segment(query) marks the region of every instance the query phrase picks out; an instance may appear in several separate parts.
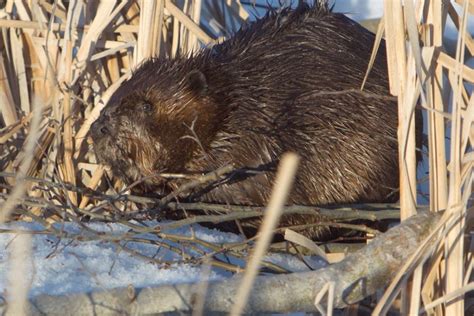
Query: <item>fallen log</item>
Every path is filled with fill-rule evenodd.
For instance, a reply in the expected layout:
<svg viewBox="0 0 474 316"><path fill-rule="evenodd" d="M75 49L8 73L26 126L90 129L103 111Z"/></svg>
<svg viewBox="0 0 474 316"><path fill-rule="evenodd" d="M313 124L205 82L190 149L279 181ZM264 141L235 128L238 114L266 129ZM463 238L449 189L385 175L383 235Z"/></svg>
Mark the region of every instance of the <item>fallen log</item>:
<svg viewBox="0 0 474 316"><path fill-rule="evenodd" d="M342 308L362 300L387 286L403 264L431 232L440 218L440 214L428 213L420 213L376 238L368 245L362 249L349 255L342 261L325 268L315 271L283 275L259 276L253 288L246 309L246 313L260 313L271 312L282 313L300 311L316 311L314 300L319 291L329 282L334 282L334 308ZM134 289L133 287L62 296L43 295L30 299L28 309L31 315L47 314L52 315L76 315L85 314L106 315L119 313L142 314L184 311L190 311L201 294L202 284L177 284L150 288ZM230 279L210 282L207 287L204 308L207 313L211 312L224 313L230 311L240 283L239 276ZM8 305L4 305L0 310L3 315Z"/></svg>

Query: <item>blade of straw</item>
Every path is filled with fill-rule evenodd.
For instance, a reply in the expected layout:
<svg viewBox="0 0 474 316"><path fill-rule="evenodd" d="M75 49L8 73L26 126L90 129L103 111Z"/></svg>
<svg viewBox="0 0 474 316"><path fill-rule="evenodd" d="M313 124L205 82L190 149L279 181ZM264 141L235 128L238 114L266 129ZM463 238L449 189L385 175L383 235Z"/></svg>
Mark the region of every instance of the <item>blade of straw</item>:
<svg viewBox="0 0 474 316"><path fill-rule="evenodd" d="M259 231L258 241L249 261L234 303L230 315L240 315L242 312L249 296L254 280L258 272L262 258L264 256L273 236L273 232L277 225L288 195L292 186L299 159L297 155L292 153L287 153L282 158L271 197L263 219L262 225Z"/></svg>

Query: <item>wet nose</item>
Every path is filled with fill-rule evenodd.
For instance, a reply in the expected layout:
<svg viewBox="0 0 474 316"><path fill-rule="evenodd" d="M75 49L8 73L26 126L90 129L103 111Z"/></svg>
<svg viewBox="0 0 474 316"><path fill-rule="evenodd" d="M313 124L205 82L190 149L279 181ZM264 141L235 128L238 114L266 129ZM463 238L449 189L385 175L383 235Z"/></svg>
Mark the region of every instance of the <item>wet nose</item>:
<svg viewBox="0 0 474 316"><path fill-rule="evenodd" d="M102 134L108 134L109 130L108 130L107 126L102 126L99 128L99 132Z"/></svg>
<svg viewBox="0 0 474 316"><path fill-rule="evenodd" d="M100 115L100 117L93 123L92 127L93 133L97 135L98 136L103 136L111 133L110 132L109 124L110 126L109 117L106 112Z"/></svg>

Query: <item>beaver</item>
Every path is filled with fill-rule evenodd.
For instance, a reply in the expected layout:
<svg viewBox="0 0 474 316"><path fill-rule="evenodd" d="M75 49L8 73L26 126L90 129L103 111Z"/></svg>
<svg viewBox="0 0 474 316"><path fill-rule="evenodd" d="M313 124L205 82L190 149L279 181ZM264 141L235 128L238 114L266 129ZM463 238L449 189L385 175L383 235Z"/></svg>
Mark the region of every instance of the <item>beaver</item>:
<svg viewBox="0 0 474 316"><path fill-rule="evenodd" d="M282 154L289 151L297 153L302 158L288 203L321 206L339 203L396 201L398 184L397 103L389 94L385 54L378 53L364 90L360 92L375 36L344 15L331 12L324 0L311 5L301 2L296 9L287 8L267 13L263 18L243 26L232 38L188 56L179 55L174 58L153 58L146 61L115 92L91 129L96 155L100 162L111 166L112 172L127 183L140 182L136 190L165 194L177 186L176 182L153 176L161 172L191 174L208 172L229 164L250 172L208 189L194 198L206 202L258 206L265 205L269 199L277 165ZM320 216L288 215L281 220L286 225L306 224L321 220ZM321 238L321 229L317 228L303 231L310 238Z"/></svg>

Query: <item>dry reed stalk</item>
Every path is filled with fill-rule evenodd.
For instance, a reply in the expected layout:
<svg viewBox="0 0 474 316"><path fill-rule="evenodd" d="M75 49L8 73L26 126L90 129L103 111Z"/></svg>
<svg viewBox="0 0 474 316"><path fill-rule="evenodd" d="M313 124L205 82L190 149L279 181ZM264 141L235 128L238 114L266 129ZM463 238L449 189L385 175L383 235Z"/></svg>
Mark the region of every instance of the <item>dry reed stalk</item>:
<svg viewBox="0 0 474 316"><path fill-rule="evenodd" d="M435 80L429 80L427 87L427 96L429 101L428 106L434 111L428 111L428 135L429 147L430 201L430 207L432 211L437 212L446 208L447 202L447 175L445 151L445 133L444 118L436 113L444 112L443 99L443 70L439 63L435 67L434 76ZM441 47L443 40L444 21L447 13L440 5L437 5L433 2L428 2L427 24L434 27L426 29L432 31L427 33L425 37L427 46Z"/></svg>
<svg viewBox="0 0 474 316"><path fill-rule="evenodd" d="M209 261L209 259L205 259L202 266L201 273L202 277L202 281L197 284L198 290L197 289L198 297L196 298L196 302L193 308L192 315L193 316L200 316L204 315L204 310L206 295L209 284L209 276L211 272L211 267L212 267Z"/></svg>
<svg viewBox="0 0 474 316"><path fill-rule="evenodd" d="M386 33L387 50L389 66L390 85L395 85L391 90L398 98L398 145L399 159L400 191L401 221L413 215L416 211L416 172L414 110L416 98L413 98L416 88L416 74L414 71L414 59L410 50L407 57L405 34L406 20L403 12L408 9L402 7L401 1L386 1L384 5L384 16L387 24L385 29ZM406 314L408 308L406 282L402 289L401 312ZM393 53L388 53L391 48L395 49Z"/></svg>
<svg viewBox="0 0 474 316"><path fill-rule="evenodd" d="M45 1L47 0L39 0L38 3L38 5L42 7L45 11L54 16L64 21L66 20L66 11L64 10L56 4L56 5L51 4L47 2Z"/></svg>
<svg viewBox="0 0 474 316"><path fill-rule="evenodd" d="M99 165L94 171L92 174L92 177L89 182L90 183L86 183L86 186L90 189L95 190L97 187L104 173L105 169L103 166ZM79 208L85 208L87 205L90 199L87 195L82 198L80 205L79 203Z"/></svg>
<svg viewBox="0 0 474 316"><path fill-rule="evenodd" d="M425 281L421 291L421 298L424 305L425 306L432 302L434 297L440 288L439 284L440 276L440 272L441 262L443 258L441 250L441 247L437 247L440 248L436 250L431 258L431 262L426 271L425 276ZM436 308L435 313L437 315L442 315L440 308Z"/></svg>
<svg viewBox="0 0 474 316"><path fill-rule="evenodd" d="M437 299L429 304L427 304L421 312L423 313L429 310L441 305L442 304L447 304L452 300L461 297L465 294L469 292L474 291L474 282L472 282L460 288L456 289L456 290ZM461 314L458 315L462 315L464 314L464 310L462 310ZM449 315L447 310L445 315Z"/></svg>
<svg viewBox="0 0 474 316"><path fill-rule="evenodd" d="M54 80L51 79L54 75L53 71L48 64L46 54L49 54L48 58L54 62L56 56L48 52L55 52L56 45L46 41L42 38L30 37L25 37L26 47L25 52L30 52L25 54L30 66L31 76L29 80L31 85L31 94L39 97L45 100L50 100L52 93L54 90ZM36 47L43 47L43 45L47 47L47 49L39 49ZM41 52L42 56L37 56L38 52ZM43 66L47 70L43 72ZM42 65L42 61L44 61L44 65Z"/></svg>
<svg viewBox="0 0 474 316"><path fill-rule="evenodd" d="M166 26L164 22L165 17L164 0L158 0L157 3L156 15L154 28L155 28L162 34L158 34L155 38L154 46L156 47L154 56L159 56L161 55L162 47L166 44L166 40L167 36Z"/></svg>
<svg viewBox="0 0 474 316"><path fill-rule="evenodd" d="M409 307L408 314L411 315L417 315L420 308L421 292L421 286L423 274L423 266L421 265L417 265L419 266L415 269L413 277L412 282L411 294L409 300Z"/></svg>
<svg viewBox="0 0 474 316"><path fill-rule="evenodd" d="M335 286L334 282L330 282L332 281L326 283L316 296L315 301L315 305L321 315L326 316L331 316L333 315L334 305L334 298ZM326 308L320 304L320 303L326 294L327 294L327 300Z"/></svg>
<svg viewBox="0 0 474 316"><path fill-rule="evenodd" d="M414 147L416 146L415 141L415 127L411 124L415 124L414 115L414 109L419 98L422 104L426 107L426 97L419 81L424 82L427 75L425 72L427 67L423 60L418 37L418 22L416 16L420 17L423 8L420 2L416 12L412 1L405 2L404 14L408 37L409 48L408 55L407 80L406 97L403 111L406 118L402 119L404 131L408 130L408 142L400 144L405 150L407 168L403 168L407 173L404 181L406 185L410 185L409 192L411 196L407 207L416 207L416 157ZM401 311L402 314L411 314L416 313L419 309L423 266L419 265L415 270L410 286L405 285L402 290ZM416 212L414 208L410 211L411 215ZM402 151L399 151L400 156ZM411 291L411 296L408 292Z"/></svg>
<svg viewBox="0 0 474 316"><path fill-rule="evenodd" d="M243 21L247 20L249 18L249 14L246 10L242 5L240 1L226 0L226 3L229 8L230 8L232 13L236 16L237 16Z"/></svg>
<svg viewBox="0 0 474 316"><path fill-rule="evenodd" d="M20 120L10 125L9 128L2 132L0 136L0 144L3 145L11 138L16 134L28 124L31 118L31 113L29 113L29 114L25 116Z"/></svg>
<svg viewBox="0 0 474 316"><path fill-rule="evenodd" d="M63 124L63 128L62 135L64 148L62 158L62 162L60 162L58 167L63 181L74 184L76 184L75 169L72 159L74 149L73 146L73 136L72 107L71 103L72 91L69 90L72 85L73 76L73 47L76 43L77 38L76 29L79 22L78 16L82 10L82 5L73 0L70 4L66 22L66 27L60 60L62 61L58 70L58 82L63 87L62 91L55 92L62 94L62 111L61 120ZM77 205L77 195L73 192L67 192L69 200L72 205ZM59 106L59 104L53 104L53 106Z"/></svg>
<svg viewBox="0 0 474 316"><path fill-rule="evenodd" d="M188 46L189 32L180 20L179 37L179 46L180 52L185 52ZM190 5L190 1L193 1L191 0L183 0L182 3L182 12L185 16L189 16ZM176 14L175 16L174 14L175 18L177 18ZM168 10L168 5L167 8Z"/></svg>
<svg viewBox="0 0 474 316"><path fill-rule="evenodd" d="M285 229L284 239L287 241L294 243L298 245L302 246L310 251L311 253L319 256L327 262L328 262L327 256L325 252L316 244L313 241L306 237L290 229Z"/></svg>
<svg viewBox="0 0 474 316"><path fill-rule="evenodd" d="M10 267L8 278L9 289L10 293L9 298L9 309L7 314L12 315L26 315L26 304L28 296L29 287L26 281L27 272L25 273L27 263L30 262L30 236L24 235L16 238L13 243L11 252ZM29 136L23 148L25 154L16 177L16 185L6 200L1 204L0 223L4 222L8 219L11 212L15 207L19 200L24 194L26 184L25 177L32 162L33 158L33 153L40 124L42 112L42 104L36 99L33 104L32 113L32 117Z"/></svg>
<svg viewBox="0 0 474 316"><path fill-rule="evenodd" d="M38 167L44 154L45 149L51 145L53 141L55 136L55 132L51 129L46 129L39 131L40 137L38 138L36 146L33 153L33 159L27 172L27 176L32 176L35 174Z"/></svg>
<svg viewBox="0 0 474 316"><path fill-rule="evenodd" d="M106 59L106 65L103 69L108 71L104 71L107 75L108 82L115 82L119 80L121 76L120 72L119 57L114 53L113 55ZM126 44L120 48L123 49L129 46Z"/></svg>
<svg viewBox="0 0 474 316"><path fill-rule="evenodd" d="M441 52L439 55L438 60L437 60L440 66L447 68L450 72L454 72L457 66L457 61L453 58L445 53ZM462 67L463 77L469 81L474 81L474 70L465 65L463 65L459 67ZM449 119L452 119L452 115L450 113L449 115Z"/></svg>
<svg viewBox="0 0 474 316"><path fill-rule="evenodd" d="M8 80L3 79L7 77L2 75L2 70L3 60L0 56L0 70L1 85L2 85L1 89L3 90L0 94L0 109L2 113L2 116L5 122L6 126L12 127L15 125L20 128L22 124L19 124L18 116L12 98L13 98L9 92L11 88L9 88L4 85L8 84ZM7 94L3 92L9 93Z"/></svg>
<svg viewBox="0 0 474 316"><path fill-rule="evenodd" d="M377 54L385 29L385 19L386 18L382 17L379 22L377 27L376 36L368 66L363 80L360 89L363 90L365 86L365 84L369 76L371 70L375 61Z"/></svg>
<svg viewBox="0 0 474 316"><path fill-rule="evenodd" d="M9 219L10 214L13 210L18 202L24 194L26 184L25 178L32 162L34 157L34 150L39 133L38 132L41 119L42 105L38 100L34 105L29 134L22 149L23 149L24 157L20 165L19 165L15 181L15 186L8 197L8 199L1 204L0 223L2 223Z"/></svg>
<svg viewBox="0 0 474 316"><path fill-rule="evenodd" d="M63 96L63 112L64 116L63 131L63 137L64 151L63 162L58 166L62 172L64 180L69 183L76 184L75 169L72 159L74 149L73 146L73 134L71 104L71 92L66 92ZM71 81L72 69L71 70L72 58L72 43L68 40L66 44L64 64L69 65L66 70L68 79L66 79L68 83ZM77 205L77 195L73 192L69 192L68 194L72 204Z"/></svg>
<svg viewBox="0 0 474 316"><path fill-rule="evenodd" d="M428 300L439 295L442 288L448 293L464 293L458 289L463 286L464 271L462 236L465 229L466 206L471 192L472 165L469 158L473 153L466 153L469 141L473 140L469 135L474 114L469 114L471 109L469 105L473 99L464 87L464 81L473 82L473 70L464 64L463 54L465 46L471 51L472 39L465 29L468 1L464 3L463 20L460 22L452 6L448 4L449 12L459 29L458 53L455 59L442 52L434 54L434 47L442 45L442 35L447 10L442 10L442 3L431 1L420 2L415 12L412 2L406 3L403 8L399 2L386 1L385 7L386 32L391 89L399 95L400 120L399 135L401 174L401 207L409 206L409 196L403 197L404 184L412 185L409 175L413 166L409 161L415 156L404 156L404 150L412 147L404 145L404 139L410 141L411 135L401 137L411 126L409 114L421 93L421 102L423 107L428 109L430 162L430 203L432 212L448 208L448 213L454 212L457 222L452 218L446 221L447 229L443 229L443 234L447 239L439 239L439 246L446 242L449 252L445 252L445 263L440 252L429 271L429 277L423 287L423 265L430 253L420 249L414 256L424 256L424 259L413 265L402 268L401 274L415 271L412 285L410 313L420 312L419 298L422 293L424 305L433 306ZM395 293L404 292L402 279L396 278L379 303L373 314L384 313L389 300L393 300ZM443 67L448 70L448 79L454 91L453 108L452 113L447 113L448 108L443 105ZM448 190L444 130L445 117L451 120L451 161L449 167L449 193ZM452 302L445 301L447 315L463 313L462 297L458 297ZM417 27L417 19L423 15L432 28ZM420 49L417 29L419 29L424 40L424 47ZM405 33L408 33L408 44L410 48L405 57ZM401 311L408 311L408 302L402 302ZM404 180L404 159L407 167ZM444 285L439 288L440 280L444 280ZM432 59L435 67L429 67ZM428 92L425 96L424 89Z"/></svg>
<svg viewBox="0 0 474 316"><path fill-rule="evenodd" d="M191 32L193 32L198 39L205 44L210 44L215 41L210 37L184 13L174 4L169 0L165 0L165 7L170 13L172 15L185 27Z"/></svg>
<svg viewBox="0 0 474 316"><path fill-rule="evenodd" d="M8 287L9 291L7 300L8 306L6 313L6 315L19 316L27 315L27 307L29 286L27 268L28 264L31 263L31 236L27 234L18 234L13 241L11 245L11 250L9 262Z"/></svg>
<svg viewBox="0 0 474 316"><path fill-rule="evenodd" d="M406 91L413 88L414 74L414 62L413 58L407 59L405 43L405 21L401 2L395 1L386 1L384 14L387 23L386 32L387 50L389 50L389 42L391 47L395 49L393 60L394 64L389 69L397 69L395 74L391 75L397 83L393 89L398 97L399 113L399 125L398 130L399 152L400 178L400 194L401 216L402 220L414 214L416 207L416 172L415 145L414 131L415 131L413 111L414 104L410 103L414 91Z"/></svg>
<svg viewBox="0 0 474 316"><path fill-rule="evenodd" d="M462 0L455 0L458 4L463 5L465 1L466 2L469 2L468 11L470 14L474 14L474 1L472 0L466 0L468 1Z"/></svg>
<svg viewBox="0 0 474 316"><path fill-rule="evenodd" d="M127 4L125 0L115 7L115 1L101 1L98 6L94 20L90 23L89 28L85 35L80 42L79 49L75 58L76 60L75 65L75 71L73 77L71 77L69 84L71 87L82 74L86 67L95 48L96 43L103 32L116 18L122 8Z"/></svg>
<svg viewBox="0 0 474 316"><path fill-rule="evenodd" d="M44 25L41 23L36 21L14 20L6 20L0 19L0 28L13 28L20 29L24 31L31 29L34 30L44 29ZM124 32L129 33L138 33L139 29L137 25L121 25L114 28L113 33L120 33ZM64 24L52 23L49 29L52 32L63 32L67 29ZM85 31L89 30L90 26L81 26L76 29L80 31Z"/></svg>
<svg viewBox="0 0 474 316"><path fill-rule="evenodd" d="M455 206L462 205L462 193L461 189L463 184L461 177L461 148L461 109L463 105L462 93L464 89L463 77L465 44L469 1L464 1L462 20L459 29L458 45L456 51L456 67L453 76L457 82L451 82L453 89L453 96L451 128L451 158L449 174L448 212L452 210ZM463 258L464 248L464 221L462 217L458 224L449 232L446 242L447 253L446 264L446 290L449 295L463 286L464 268ZM461 295L453 301L446 303L446 313L449 315L460 315L464 313L464 301Z"/></svg>
<svg viewBox="0 0 474 316"><path fill-rule="evenodd" d="M460 30L460 24L459 17L456 10L454 8L451 2L447 4L449 13L450 16L457 29ZM465 45L468 50L472 55L474 52L474 41L472 38L471 34L467 32L467 29L465 35L464 33L465 39Z"/></svg>
<svg viewBox="0 0 474 316"><path fill-rule="evenodd" d="M21 37L17 36L16 32L14 30L10 30L10 42L12 47L13 65L17 79L18 89L20 102L20 106L21 110L25 113L29 113L31 109L30 108L30 101L29 90L27 84L26 71L25 62L23 54L24 46Z"/></svg>
<svg viewBox="0 0 474 316"><path fill-rule="evenodd" d="M129 43L117 42L107 41L105 47L111 47L101 52L93 55L92 57L91 55L90 61L94 61L111 56L111 58L115 59L115 62L118 63L117 57L112 56L110 55L115 55L120 52L124 50L128 50L130 48L134 47L134 43ZM120 70L117 66L116 68L115 66L117 74L120 74ZM119 79L117 78L116 80L112 80L112 82L114 82ZM111 67L109 63L107 68ZM106 61L108 62L111 60L109 59ZM114 45L109 45L112 44Z"/></svg>
<svg viewBox="0 0 474 316"><path fill-rule="evenodd" d="M159 46L161 42L161 27L163 18L164 4L164 0L157 1L153 0L140 0L140 20L138 37L137 50L135 57L135 65L139 64L144 60L159 54Z"/></svg>
<svg viewBox="0 0 474 316"><path fill-rule="evenodd" d="M282 156L278 172L276 176L274 187L269 202L268 206L264 213L263 221L258 233L258 240L254 250L251 254L245 270L245 274L241 281L230 315L237 316L243 312L254 281L259 269L261 261L267 250L276 227L280 218L282 210L292 186L299 160L298 156L291 153L287 153Z"/></svg>
<svg viewBox="0 0 474 316"><path fill-rule="evenodd" d="M384 14L383 19L385 23L385 40L386 46L387 62L389 82L390 91L392 95L398 95L400 90L399 81L397 62L396 48L395 35L396 33L394 28L388 26L393 26L394 22L393 9L393 1L384 1L384 12L387 12L389 14Z"/></svg>
<svg viewBox="0 0 474 316"><path fill-rule="evenodd" d="M19 118L17 112L15 108L15 104L13 98L10 85L6 71L5 65L5 61L3 57L4 56L0 56L0 87L1 91L0 96L0 107L3 119L6 125L6 126L10 126L18 122Z"/></svg>
<svg viewBox="0 0 474 316"><path fill-rule="evenodd" d="M421 50L418 38L417 21L415 16L421 16L420 11L416 12L412 2L406 2L404 9L404 16L409 42L407 61L406 78L404 93L403 107L399 107L399 113L402 112L403 118L399 121L402 128L400 132L402 141L399 138L399 155L403 154L404 166L400 171L401 176L400 189L400 202L401 208L406 207L406 213L401 210L402 218L403 221L404 216L411 216L416 213L417 185L416 172L417 166L416 151L415 132L416 128L415 123L415 108L419 99L423 105L426 103L426 98L420 82L424 82L425 78L425 66L422 62ZM403 170L406 175L401 175Z"/></svg>
<svg viewBox="0 0 474 316"><path fill-rule="evenodd" d="M194 0L191 5L192 19L194 23L199 26L201 18L202 2L202 0ZM194 52L198 50L199 48L199 42L197 38L191 33L189 37L187 52Z"/></svg>
<svg viewBox="0 0 474 316"><path fill-rule="evenodd" d="M174 35L172 38L171 47L170 57L175 57L177 54L179 50L179 38L178 34L180 34L180 24L177 18L173 17L172 20L172 32Z"/></svg>

